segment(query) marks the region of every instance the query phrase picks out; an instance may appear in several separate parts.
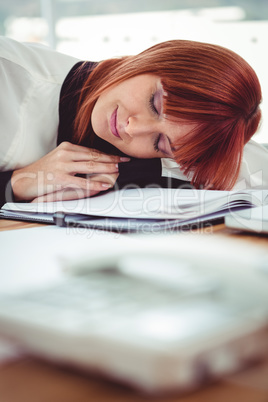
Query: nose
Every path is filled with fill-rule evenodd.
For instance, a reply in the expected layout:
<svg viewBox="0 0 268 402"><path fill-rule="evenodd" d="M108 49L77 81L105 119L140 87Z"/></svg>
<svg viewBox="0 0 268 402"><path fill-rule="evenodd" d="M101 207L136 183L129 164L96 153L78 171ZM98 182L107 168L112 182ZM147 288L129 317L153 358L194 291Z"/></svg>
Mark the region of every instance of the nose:
<svg viewBox="0 0 268 402"><path fill-rule="evenodd" d="M153 119L149 118L143 118L136 116L130 116L128 120L127 125L125 129L126 133L131 137L143 135L148 135L160 132L159 129L159 122L157 122Z"/></svg>

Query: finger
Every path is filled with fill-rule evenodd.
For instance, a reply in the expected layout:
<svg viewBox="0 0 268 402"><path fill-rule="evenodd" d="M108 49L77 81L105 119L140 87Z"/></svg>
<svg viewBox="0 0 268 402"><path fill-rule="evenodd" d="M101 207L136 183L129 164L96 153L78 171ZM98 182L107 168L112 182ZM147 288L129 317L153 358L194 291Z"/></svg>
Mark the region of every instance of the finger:
<svg viewBox="0 0 268 402"><path fill-rule="evenodd" d="M82 191L80 192L87 191L98 191L96 192L104 191L112 187L112 186L113 185L106 181L107 182L101 182L94 180L93 181L91 177L87 178L84 178L75 176L65 176L62 180L60 184L55 185L52 191L48 191L51 193L64 190L65 189L72 189L77 192ZM82 198L84 197L79 197Z"/></svg>
<svg viewBox="0 0 268 402"><path fill-rule="evenodd" d="M117 173L119 169L117 163L106 163L96 162L91 160L87 162L82 162L70 163L66 164L66 171L71 174L97 174L106 173L110 174L113 173Z"/></svg>
<svg viewBox="0 0 268 402"><path fill-rule="evenodd" d="M52 193L35 198L32 202L34 203L47 202L65 201L86 198L97 194L101 191L88 191L78 192L71 189L64 189L64 190Z"/></svg>
<svg viewBox="0 0 268 402"><path fill-rule="evenodd" d="M69 152L70 159L74 161L81 161L85 160L86 161L91 160L101 162L113 162L117 163L122 162L126 162L131 161L129 157L123 157L115 155L109 155L97 150L74 144L68 143L69 142L64 142L57 148L60 150L64 150Z"/></svg>
<svg viewBox="0 0 268 402"><path fill-rule="evenodd" d="M106 174L100 175L94 175L90 177L91 181L95 181L97 182L110 184L113 187L119 175L118 172L117 174L113 174L105 175Z"/></svg>
<svg viewBox="0 0 268 402"><path fill-rule="evenodd" d="M72 155L72 160L75 161L90 161L108 163L114 163L129 162L131 158L127 157L122 157L114 155L110 155L102 153L98 151L90 149L89 149L85 152L74 152Z"/></svg>

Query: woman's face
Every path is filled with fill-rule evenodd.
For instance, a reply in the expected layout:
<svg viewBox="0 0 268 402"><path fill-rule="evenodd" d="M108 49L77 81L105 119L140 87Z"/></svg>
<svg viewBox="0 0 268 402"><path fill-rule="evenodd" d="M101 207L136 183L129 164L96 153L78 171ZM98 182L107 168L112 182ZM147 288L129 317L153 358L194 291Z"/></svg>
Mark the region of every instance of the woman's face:
<svg viewBox="0 0 268 402"><path fill-rule="evenodd" d="M162 87L160 77L145 74L134 77L114 86L103 93L98 99L93 109L91 120L93 129L97 136L110 143L129 156L140 158L173 157L172 145L176 140L189 132L190 127L181 123L167 120L163 112L163 104L164 92Z"/></svg>

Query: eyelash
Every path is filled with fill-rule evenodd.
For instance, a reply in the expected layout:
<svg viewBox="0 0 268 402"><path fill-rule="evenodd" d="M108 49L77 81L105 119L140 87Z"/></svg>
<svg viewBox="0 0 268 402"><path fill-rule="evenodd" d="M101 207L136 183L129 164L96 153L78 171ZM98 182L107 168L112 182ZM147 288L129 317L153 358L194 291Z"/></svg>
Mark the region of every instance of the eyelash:
<svg viewBox="0 0 268 402"><path fill-rule="evenodd" d="M150 109L152 110L154 114L159 115L158 111L155 106L154 102L155 96L155 94L152 94L150 98L149 105L150 105ZM154 143L154 150L157 152L161 151L160 150L158 146L160 140L161 134L159 134L155 140Z"/></svg>
<svg viewBox="0 0 268 402"><path fill-rule="evenodd" d="M154 142L154 150L157 152L161 151L160 150L158 146L160 140L161 134L159 134Z"/></svg>
<svg viewBox="0 0 268 402"><path fill-rule="evenodd" d="M150 108L153 112L154 113L158 115L159 115L158 111L155 106L154 103L155 94L152 94L150 98L149 104L150 106Z"/></svg>

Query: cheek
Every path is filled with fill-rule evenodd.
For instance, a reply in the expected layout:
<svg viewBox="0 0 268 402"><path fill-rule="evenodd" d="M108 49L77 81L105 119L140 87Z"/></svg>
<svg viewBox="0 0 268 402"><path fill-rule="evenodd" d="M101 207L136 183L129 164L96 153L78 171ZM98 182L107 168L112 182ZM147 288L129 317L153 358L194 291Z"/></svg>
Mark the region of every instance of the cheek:
<svg viewBox="0 0 268 402"><path fill-rule="evenodd" d="M129 143L131 144L126 145L126 149L123 151L133 157L140 158L152 158L161 157L160 153L154 150L152 140L149 138L143 138L141 137L131 141L133 142Z"/></svg>
<svg viewBox="0 0 268 402"><path fill-rule="evenodd" d="M93 109L91 116L91 122L93 130L98 136L101 136L105 131L105 125L106 121L104 117L105 115L102 109L103 109L101 103L100 103L97 101Z"/></svg>
<svg viewBox="0 0 268 402"><path fill-rule="evenodd" d="M91 121L92 127L95 133L97 133L98 125L98 123L100 119L98 117L98 101L93 108L91 115Z"/></svg>

